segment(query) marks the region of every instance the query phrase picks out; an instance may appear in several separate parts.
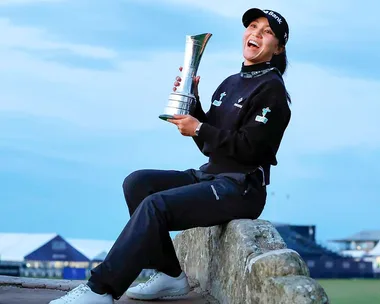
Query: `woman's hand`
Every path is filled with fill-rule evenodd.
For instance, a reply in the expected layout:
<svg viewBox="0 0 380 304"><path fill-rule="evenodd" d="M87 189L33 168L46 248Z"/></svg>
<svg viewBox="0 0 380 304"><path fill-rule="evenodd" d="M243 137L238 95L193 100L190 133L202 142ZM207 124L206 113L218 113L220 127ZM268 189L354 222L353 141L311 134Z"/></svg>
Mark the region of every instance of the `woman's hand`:
<svg viewBox="0 0 380 304"><path fill-rule="evenodd" d="M187 136L195 136L195 131L200 122L199 121L199 120L190 115L174 115L174 119L167 119L168 122L175 124L182 135Z"/></svg>
<svg viewBox="0 0 380 304"><path fill-rule="evenodd" d="M197 76L193 77L193 92L197 100L198 98L199 100L199 94L198 87L200 79L200 76ZM173 91L175 92L180 84L182 79L180 79L182 78L178 76L177 75L176 80L174 83ZM179 69L182 73L183 68L181 67Z"/></svg>

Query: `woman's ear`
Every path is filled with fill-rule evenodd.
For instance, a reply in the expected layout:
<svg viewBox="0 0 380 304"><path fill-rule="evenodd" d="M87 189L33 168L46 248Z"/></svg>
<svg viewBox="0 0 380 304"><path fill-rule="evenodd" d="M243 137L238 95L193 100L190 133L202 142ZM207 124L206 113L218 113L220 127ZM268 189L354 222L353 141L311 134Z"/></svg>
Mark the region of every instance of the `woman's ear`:
<svg viewBox="0 0 380 304"><path fill-rule="evenodd" d="M279 46L278 46L276 51L275 51L274 55L278 55L282 53L285 49L285 47L281 45Z"/></svg>

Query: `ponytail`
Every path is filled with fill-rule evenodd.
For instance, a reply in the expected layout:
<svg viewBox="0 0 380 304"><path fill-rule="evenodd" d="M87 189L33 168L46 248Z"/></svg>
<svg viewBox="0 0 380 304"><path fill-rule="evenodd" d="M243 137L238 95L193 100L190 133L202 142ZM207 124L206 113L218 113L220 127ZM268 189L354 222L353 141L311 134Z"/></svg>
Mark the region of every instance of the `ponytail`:
<svg viewBox="0 0 380 304"><path fill-rule="evenodd" d="M288 61L287 59L286 50L285 50L278 55L273 55L271 61L271 66L276 67L280 72L282 76L285 72L287 68Z"/></svg>
<svg viewBox="0 0 380 304"><path fill-rule="evenodd" d="M273 55L271 61L271 66L272 66L278 69L282 76L284 74L287 68L288 62L286 51L285 49L283 52L282 52L278 55ZM291 98L288 92L286 92L287 98L290 103L291 103Z"/></svg>

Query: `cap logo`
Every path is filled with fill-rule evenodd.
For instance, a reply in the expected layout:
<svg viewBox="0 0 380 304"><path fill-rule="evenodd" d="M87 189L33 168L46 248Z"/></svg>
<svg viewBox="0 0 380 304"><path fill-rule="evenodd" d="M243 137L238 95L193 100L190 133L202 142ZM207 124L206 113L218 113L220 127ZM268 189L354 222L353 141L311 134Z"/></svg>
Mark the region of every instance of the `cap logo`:
<svg viewBox="0 0 380 304"><path fill-rule="evenodd" d="M282 19L278 16L272 11L264 10L264 11L266 14L271 16L280 24L282 23Z"/></svg>

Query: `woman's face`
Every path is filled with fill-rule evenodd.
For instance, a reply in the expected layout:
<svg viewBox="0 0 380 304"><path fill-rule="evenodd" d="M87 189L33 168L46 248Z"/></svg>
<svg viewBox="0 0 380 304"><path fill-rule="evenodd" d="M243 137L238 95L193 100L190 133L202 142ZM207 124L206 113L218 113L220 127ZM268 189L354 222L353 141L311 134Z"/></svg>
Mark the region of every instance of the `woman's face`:
<svg viewBox="0 0 380 304"><path fill-rule="evenodd" d="M258 63L270 61L274 53L278 54L282 52L284 48L279 45L278 40L269 25L267 18L261 17L250 23L243 35L243 55L245 59L244 65L258 64Z"/></svg>

